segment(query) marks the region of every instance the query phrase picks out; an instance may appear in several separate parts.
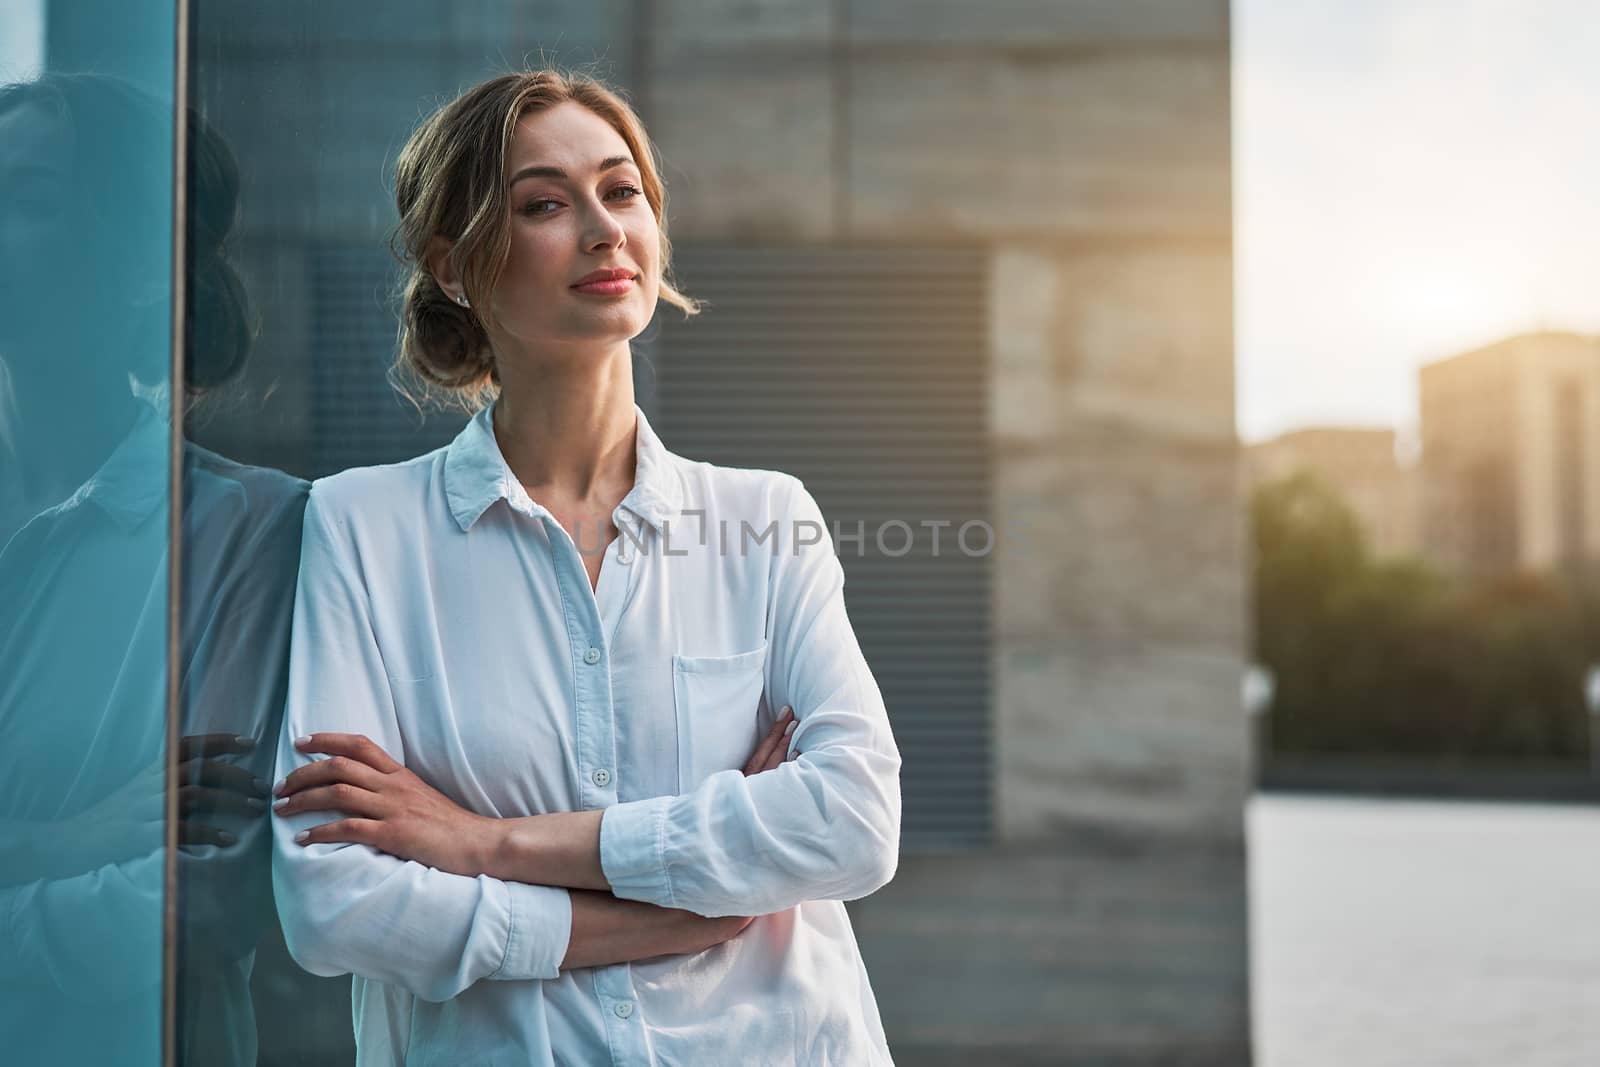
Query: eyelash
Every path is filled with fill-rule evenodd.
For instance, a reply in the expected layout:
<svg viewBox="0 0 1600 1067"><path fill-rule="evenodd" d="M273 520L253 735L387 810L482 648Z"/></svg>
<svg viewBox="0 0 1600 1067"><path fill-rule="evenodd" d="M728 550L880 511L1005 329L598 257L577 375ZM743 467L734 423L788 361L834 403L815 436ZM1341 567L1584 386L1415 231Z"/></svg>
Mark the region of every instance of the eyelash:
<svg viewBox="0 0 1600 1067"><path fill-rule="evenodd" d="M552 198L541 198L530 202L523 208L522 214L533 216L549 214L552 212L535 211L531 210L539 204L550 203L560 203ZM609 191L607 195L623 191L627 191L633 195L624 198L624 200L631 200L639 196L643 195L641 190L629 184L621 184Z"/></svg>

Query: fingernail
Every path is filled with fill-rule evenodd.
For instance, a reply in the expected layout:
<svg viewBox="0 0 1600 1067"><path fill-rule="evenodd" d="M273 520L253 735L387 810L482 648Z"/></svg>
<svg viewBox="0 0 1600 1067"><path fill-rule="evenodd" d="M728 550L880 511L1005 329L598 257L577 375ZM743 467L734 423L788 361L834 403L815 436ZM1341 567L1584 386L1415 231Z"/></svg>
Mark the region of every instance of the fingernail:
<svg viewBox="0 0 1600 1067"><path fill-rule="evenodd" d="M264 811L266 806L264 800L254 797L250 797L245 799L247 805L252 811L259 812Z"/></svg>
<svg viewBox="0 0 1600 1067"><path fill-rule="evenodd" d="M295 738L293 744L297 747L302 747L311 743L312 738L309 734Z"/></svg>
<svg viewBox="0 0 1600 1067"><path fill-rule="evenodd" d="M794 713L792 707L786 705L783 709L783 713L784 717L792 717Z"/></svg>
<svg viewBox="0 0 1600 1067"><path fill-rule="evenodd" d="M304 843L310 835L310 830L302 831L295 835L294 840L298 843Z"/></svg>
<svg viewBox="0 0 1600 1067"><path fill-rule="evenodd" d="M271 791L268 783L265 779L255 776L252 780L252 785L255 791L264 796Z"/></svg>
<svg viewBox="0 0 1600 1067"><path fill-rule="evenodd" d="M290 802L290 798L284 798L274 802L273 807L275 811L281 811L288 806Z"/></svg>
<svg viewBox="0 0 1600 1067"><path fill-rule="evenodd" d="M788 736L792 734L797 724L797 720L790 721L784 732L784 736Z"/></svg>
<svg viewBox="0 0 1600 1067"><path fill-rule="evenodd" d="M282 795L286 786L286 778L284 779L279 779L277 783L273 786L272 793L274 795Z"/></svg>
<svg viewBox="0 0 1600 1067"><path fill-rule="evenodd" d="M235 744L242 748L254 748L256 742L253 738L243 735L236 735L234 739Z"/></svg>
<svg viewBox="0 0 1600 1067"><path fill-rule="evenodd" d="M217 836L220 844L225 845L230 845L236 842L236 836L227 831L218 831Z"/></svg>

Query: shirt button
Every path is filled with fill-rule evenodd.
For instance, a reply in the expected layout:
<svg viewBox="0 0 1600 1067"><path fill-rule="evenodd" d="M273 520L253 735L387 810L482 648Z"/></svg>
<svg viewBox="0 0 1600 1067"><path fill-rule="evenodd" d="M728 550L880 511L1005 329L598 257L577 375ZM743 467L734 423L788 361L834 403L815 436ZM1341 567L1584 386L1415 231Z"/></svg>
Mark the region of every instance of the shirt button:
<svg viewBox="0 0 1600 1067"><path fill-rule="evenodd" d="M633 1005L629 1002L624 1001L616 1004L614 1008L614 1012L619 1018L626 1019L630 1017L633 1011Z"/></svg>
<svg viewBox="0 0 1600 1067"><path fill-rule="evenodd" d="M612 777L608 769L598 769L592 773L592 780L596 786L605 787L610 783Z"/></svg>
<svg viewBox="0 0 1600 1067"><path fill-rule="evenodd" d="M591 646L584 654L584 662L589 665L595 665L601 660L601 652L599 648Z"/></svg>

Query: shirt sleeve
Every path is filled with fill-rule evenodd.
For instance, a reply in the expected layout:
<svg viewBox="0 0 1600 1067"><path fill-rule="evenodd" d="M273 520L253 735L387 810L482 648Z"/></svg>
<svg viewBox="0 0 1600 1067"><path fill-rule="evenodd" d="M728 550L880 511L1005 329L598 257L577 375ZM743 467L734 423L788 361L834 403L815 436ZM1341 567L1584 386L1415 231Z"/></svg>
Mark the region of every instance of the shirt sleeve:
<svg viewBox="0 0 1600 1067"><path fill-rule="evenodd" d="M151 993L161 988L161 917L166 859L156 827L151 847L140 856L70 877L41 880L0 889L0 988L55 988L87 1004Z"/></svg>
<svg viewBox="0 0 1600 1067"><path fill-rule="evenodd" d="M450 874L355 843L296 844L297 832L339 817L326 811L274 818L272 879L288 951L310 973L327 976L351 973L403 988L431 1002L450 999L481 979L520 980L557 978L571 935L571 899L567 889ZM364 733L403 764L405 750L372 622L364 573L347 524L330 515L317 483L307 506L292 628L288 691L276 767L278 779L314 759L294 749L293 738L316 732Z"/></svg>
<svg viewBox="0 0 1600 1067"><path fill-rule="evenodd" d="M789 477L789 504L780 520L781 537L769 581L767 692L771 707L792 706L798 722L789 742L796 758L749 778L737 769L713 773L688 794L615 804L602 815L600 845L602 869L616 896L711 916L771 914L809 900L861 898L886 885L897 869L901 811L900 758L881 695L848 620L843 594L844 574L818 505L799 480Z"/></svg>

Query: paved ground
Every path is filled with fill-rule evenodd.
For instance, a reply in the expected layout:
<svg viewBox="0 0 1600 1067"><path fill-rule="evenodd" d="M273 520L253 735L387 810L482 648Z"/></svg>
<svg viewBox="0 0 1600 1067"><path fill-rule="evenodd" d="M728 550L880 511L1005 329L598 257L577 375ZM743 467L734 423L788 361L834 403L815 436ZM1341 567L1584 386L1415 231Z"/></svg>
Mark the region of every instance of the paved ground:
<svg viewBox="0 0 1600 1067"><path fill-rule="evenodd" d="M1257 1067L1594 1067L1600 1063L1600 809L1541 805L1329 799L1272 795L1255 798L1250 813L1254 1020Z"/></svg>

